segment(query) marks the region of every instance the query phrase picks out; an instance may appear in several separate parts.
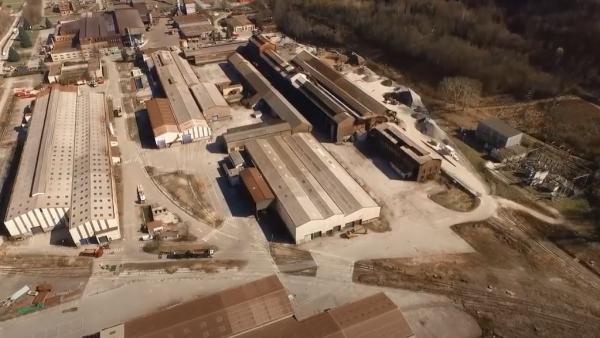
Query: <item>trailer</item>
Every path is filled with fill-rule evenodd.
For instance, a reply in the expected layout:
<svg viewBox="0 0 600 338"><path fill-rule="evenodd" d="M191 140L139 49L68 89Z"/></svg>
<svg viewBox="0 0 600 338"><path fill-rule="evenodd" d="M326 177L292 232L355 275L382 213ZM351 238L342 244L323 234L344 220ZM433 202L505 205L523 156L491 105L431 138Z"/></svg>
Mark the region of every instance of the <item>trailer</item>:
<svg viewBox="0 0 600 338"><path fill-rule="evenodd" d="M139 203L141 204L145 203L146 200L142 185L138 185L137 187L137 191L138 199Z"/></svg>
<svg viewBox="0 0 600 338"><path fill-rule="evenodd" d="M190 250L181 250L163 251L159 253L159 259L164 256L169 259L182 259L205 258L210 258L214 256L215 250L210 248L206 249Z"/></svg>
<svg viewBox="0 0 600 338"><path fill-rule="evenodd" d="M98 258L102 256L103 254L103 248L104 247L100 246L94 249L85 249L81 252L80 252L79 256L90 257Z"/></svg>
<svg viewBox="0 0 600 338"><path fill-rule="evenodd" d="M10 301L13 302L17 300L21 297L28 293L31 290L29 286L26 285L11 295L9 298Z"/></svg>

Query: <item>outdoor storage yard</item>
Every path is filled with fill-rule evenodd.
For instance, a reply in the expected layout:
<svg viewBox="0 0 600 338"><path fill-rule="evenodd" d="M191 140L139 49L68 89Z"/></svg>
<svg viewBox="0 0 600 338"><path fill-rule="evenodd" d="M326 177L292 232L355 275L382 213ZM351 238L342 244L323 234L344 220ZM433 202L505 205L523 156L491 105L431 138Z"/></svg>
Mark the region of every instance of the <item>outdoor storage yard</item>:
<svg viewBox="0 0 600 338"><path fill-rule="evenodd" d="M81 297L92 271L92 262L91 258L41 255L13 255L0 257L0 272L3 276L0 282L0 289L4 290L2 297L8 297L10 293L14 292L25 286L35 291L37 286L48 285L50 290L41 301L41 309L50 307L75 300ZM32 306L36 298L28 295L20 298L14 303L7 307L0 307L0 322L20 315L24 309Z"/></svg>

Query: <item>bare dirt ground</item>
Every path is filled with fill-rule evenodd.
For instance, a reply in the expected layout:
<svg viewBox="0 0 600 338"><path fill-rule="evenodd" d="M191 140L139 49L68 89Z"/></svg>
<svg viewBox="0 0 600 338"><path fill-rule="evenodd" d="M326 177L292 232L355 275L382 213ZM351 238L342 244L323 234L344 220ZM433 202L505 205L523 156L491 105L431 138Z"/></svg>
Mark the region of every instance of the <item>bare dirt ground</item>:
<svg viewBox="0 0 600 338"><path fill-rule="evenodd" d="M171 199L175 201L185 210L192 215L212 226L216 228L220 227L223 222L223 218L216 213L209 201L209 198L205 195L206 191L205 184L195 176L179 172L161 173L152 168L148 168L147 170L152 179L169 195Z"/></svg>
<svg viewBox="0 0 600 338"><path fill-rule="evenodd" d="M207 273L215 273L221 271L235 269L239 270L245 266L246 262L242 260L224 260L190 259L188 260L168 261L144 263L127 263L123 264L120 270L124 272L139 271L150 271L163 270L168 273L174 273L181 269L188 269L192 271L199 271Z"/></svg>
<svg viewBox="0 0 600 338"><path fill-rule="evenodd" d="M474 210L479 205L480 201L477 197L473 196L451 182L446 178L442 178L440 183L444 185L444 190L441 191L434 194L429 195L430 199L440 205L451 210L463 212L468 212Z"/></svg>
<svg viewBox="0 0 600 338"><path fill-rule="evenodd" d="M475 249L475 253L444 255L414 258L367 260L356 263L353 279L358 282L435 293L447 296L476 318L486 337L567 337L595 337L600 329L600 304L596 301L600 295L596 276L585 273L586 269L549 243L533 236L533 231L537 231L534 223L528 223L525 217L509 212L501 212L499 218L493 218L487 221L457 225L453 229Z"/></svg>
<svg viewBox="0 0 600 338"><path fill-rule="evenodd" d="M275 263L280 271L284 273L295 275L310 276L314 277L317 273L317 265L309 251L303 250L291 245L270 242L270 253L273 258Z"/></svg>

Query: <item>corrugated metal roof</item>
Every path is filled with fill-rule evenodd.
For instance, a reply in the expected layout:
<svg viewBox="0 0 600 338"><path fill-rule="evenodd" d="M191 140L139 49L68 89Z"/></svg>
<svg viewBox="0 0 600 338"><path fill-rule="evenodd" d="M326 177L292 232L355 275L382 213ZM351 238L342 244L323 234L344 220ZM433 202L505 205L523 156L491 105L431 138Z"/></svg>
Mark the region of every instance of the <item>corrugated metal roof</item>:
<svg viewBox="0 0 600 338"><path fill-rule="evenodd" d="M295 318L289 318L251 331L241 335L242 338L268 337L319 338L325 337L332 338L385 337L404 338L414 337L414 333L399 309L384 293L380 293L349 303L298 322Z"/></svg>
<svg viewBox="0 0 600 338"><path fill-rule="evenodd" d="M229 57L229 61L245 80L251 88L250 88L257 97L256 102L270 91L272 90L272 87L267 79L247 60L238 53L235 53Z"/></svg>
<svg viewBox="0 0 600 338"><path fill-rule="evenodd" d="M125 323L125 337L155 338L226 337L244 332L266 324L292 316L292 308L288 298L287 292L277 277L273 275L235 288L228 289L218 293L181 304L153 314L130 321Z"/></svg>
<svg viewBox="0 0 600 338"><path fill-rule="evenodd" d="M251 168L246 168L240 172L240 177L250 194L255 204L260 204L264 202L274 200L274 196L271 190L258 170L253 167L249 167Z"/></svg>
<svg viewBox="0 0 600 338"><path fill-rule="evenodd" d="M152 59L162 86L170 104L174 116L179 129L183 131L196 126L208 127L204 117L192 95L188 86L199 83L199 81L188 63L175 53L162 50L152 53Z"/></svg>
<svg viewBox="0 0 600 338"><path fill-rule="evenodd" d="M522 132L510 126L503 121L495 117L493 117L479 122L479 124L483 125L494 131L499 134L507 138L521 134Z"/></svg>
<svg viewBox="0 0 600 338"><path fill-rule="evenodd" d="M147 110L149 119L155 136L158 136L163 133L167 132L171 132L178 133L179 131L177 124L168 99L164 98L154 98L149 100L145 102Z"/></svg>
<svg viewBox="0 0 600 338"><path fill-rule="evenodd" d="M173 19L178 26L193 25L210 25L211 21L209 17L204 14L200 13L194 13L196 14L188 15L178 15L173 17Z"/></svg>
<svg viewBox="0 0 600 338"><path fill-rule="evenodd" d="M223 136L225 142L228 143L236 142L270 136L271 135L283 133L291 131L291 127L289 123L281 120L280 122L274 123L263 122L229 129L227 131Z"/></svg>
<svg viewBox="0 0 600 338"><path fill-rule="evenodd" d="M306 51L302 51L291 61L298 65L306 72L317 79L321 83L338 96L349 106L363 116L368 117L373 114L380 115L385 115L387 108L382 103L378 101L347 79L340 73L330 67L318 58Z"/></svg>
<svg viewBox="0 0 600 338"><path fill-rule="evenodd" d="M143 32L145 27L139 13L137 9L133 8L125 8L123 9L117 9L114 11L115 21L117 27L120 34L126 34L128 31L132 33L138 33Z"/></svg>
<svg viewBox="0 0 600 338"><path fill-rule="evenodd" d="M214 84L210 83L203 82L196 85L191 86L190 88L194 97L202 110L203 111L216 107L220 107L229 108L228 104Z"/></svg>
<svg viewBox="0 0 600 338"><path fill-rule="evenodd" d="M416 143L403 132L398 126L391 123L386 123L378 125L369 132L378 133L389 141L389 143L399 148L416 162L422 164L432 160L433 159L430 152L424 147Z"/></svg>
<svg viewBox="0 0 600 338"><path fill-rule="evenodd" d="M310 221L326 219L334 215L348 215L363 208L378 207L372 199L345 170L323 147L313 136L307 133L300 133L289 136L279 136L249 141L245 145L246 149L276 196L280 204L289 216L297 228Z"/></svg>
<svg viewBox="0 0 600 338"><path fill-rule="evenodd" d="M51 90L42 92L36 101L16 179L6 217L7 221L35 209L68 209L70 214L68 226L75 227L90 220L117 218L114 200L114 190L108 145L107 119L105 109L104 94L92 92L86 86L79 89L62 86L53 86ZM99 213L96 209L103 209Z"/></svg>
<svg viewBox="0 0 600 338"><path fill-rule="evenodd" d="M276 89L271 84L250 62L237 53L235 53L229 59L229 61L245 80L252 89L253 94L249 99L251 105L258 103L262 98L275 114L281 119L289 123L294 131L303 131L307 132L312 130L312 126L308 120Z"/></svg>
<svg viewBox="0 0 600 338"><path fill-rule="evenodd" d="M288 122L295 131L300 130L306 132L310 132L312 129L312 124L278 91L276 89L272 89L269 93L265 95L263 99L274 113L281 119Z"/></svg>

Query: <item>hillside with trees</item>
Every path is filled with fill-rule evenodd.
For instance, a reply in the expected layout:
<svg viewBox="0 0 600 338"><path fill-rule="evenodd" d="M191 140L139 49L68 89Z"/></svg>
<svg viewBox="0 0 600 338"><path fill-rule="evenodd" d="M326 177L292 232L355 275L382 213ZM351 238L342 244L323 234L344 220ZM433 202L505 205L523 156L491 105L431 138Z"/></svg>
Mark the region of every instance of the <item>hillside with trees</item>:
<svg viewBox="0 0 600 338"><path fill-rule="evenodd" d="M480 80L485 94L510 93L518 97L531 96L543 97L568 92L583 93L600 87L600 49L596 47L600 38L600 2L593 0L461 0L457 1L437 0L271 0L274 18L283 31L301 40L327 45L358 49L366 44L384 51L392 62L404 69L417 64L431 73L426 76L433 82L438 82L447 77L464 77Z"/></svg>

